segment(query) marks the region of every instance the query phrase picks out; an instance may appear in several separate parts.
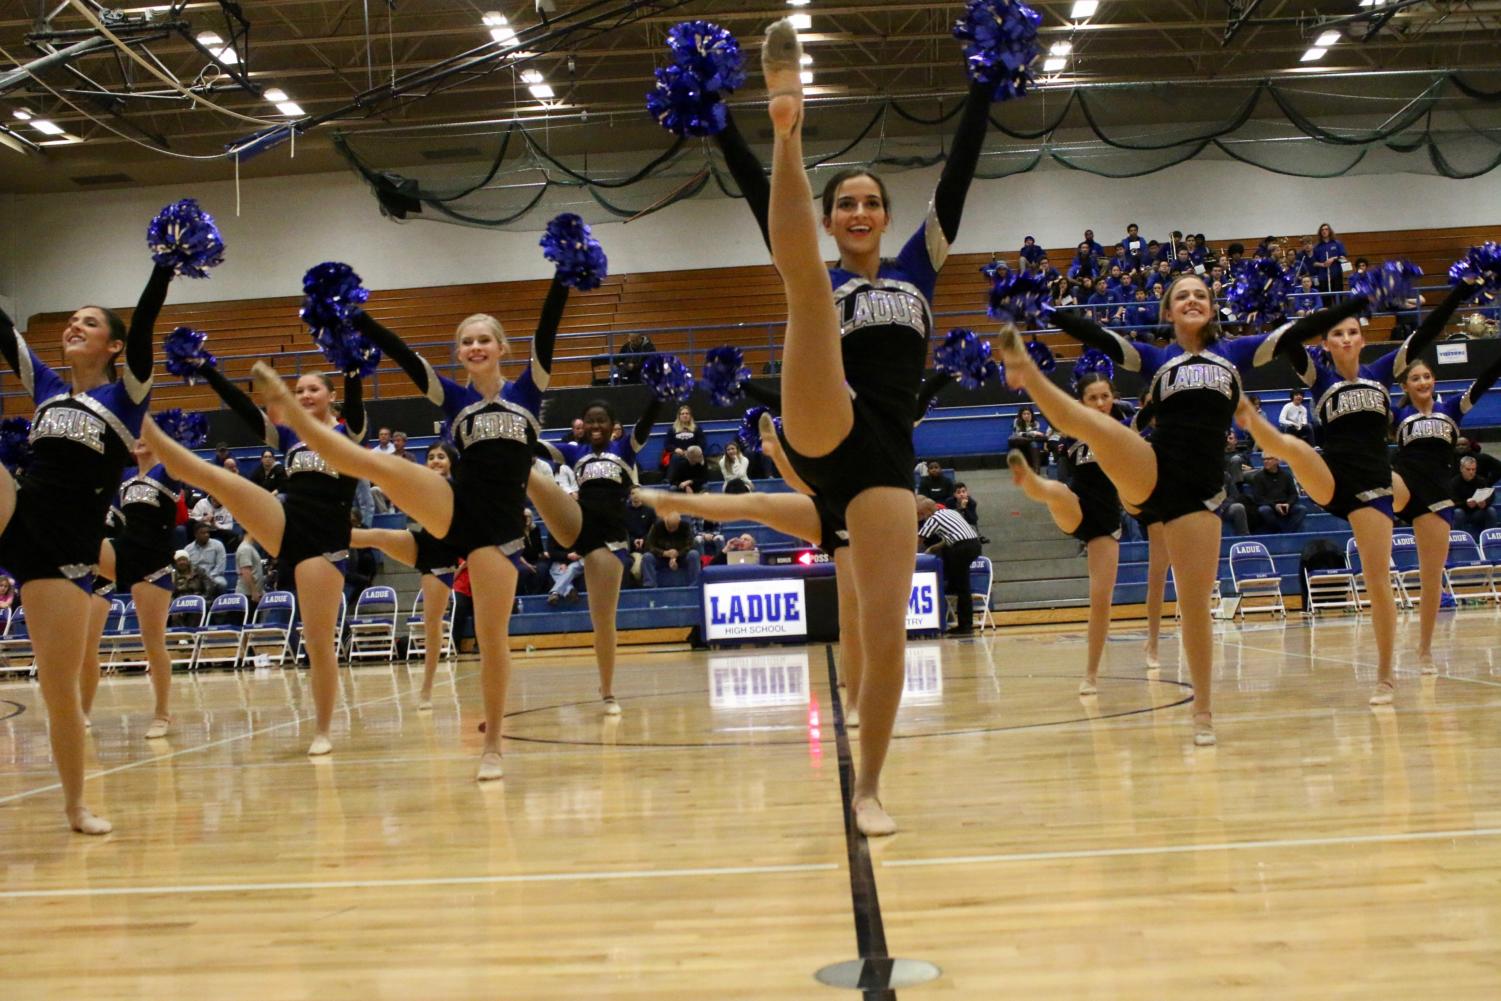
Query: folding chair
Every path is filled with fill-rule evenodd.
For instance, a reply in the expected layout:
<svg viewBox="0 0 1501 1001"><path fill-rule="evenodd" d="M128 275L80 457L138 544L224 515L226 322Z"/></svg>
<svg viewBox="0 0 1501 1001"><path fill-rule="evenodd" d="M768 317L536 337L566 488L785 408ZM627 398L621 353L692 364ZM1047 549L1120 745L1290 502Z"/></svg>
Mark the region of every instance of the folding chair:
<svg viewBox="0 0 1501 1001"><path fill-rule="evenodd" d="M296 617L296 604L294 595L290 591L278 590L264 593L250 623L240 633L236 662L242 665L252 658L273 657L278 666L283 665L290 649L290 640Z"/></svg>
<svg viewBox="0 0 1501 1001"><path fill-rule="evenodd" d="M34 657L25 615L24 608L15 607L9 616L4 635L0 639L0 669L15 671L30 671L34 666Z"/></svg>
<svg viewBox="0 0 1501 1001"><path fill-rule="evenodd" d="M1230 551L1230 566L1233 586L1240 600L1235 613L1240 617L1249 612L1269 612L1285 618L1286 609L1281 590L1282 583L1269 550L1261 541L1247 540L1233 544Z"/></svg>
<svg viewBox="0 0 1501 1001"><path fill-rule="evenodd" d="M1479 542L1483 558L1494 567L1501 567L1501 528L1490 528L1482 531Z"/></svg>
<svg viewBox="0 0 1501 1001"><path fill-rule="evenodd" d="M384 584L367 587L357 598L353 615L349 619L348 659L394 659L396 652L396 620L398 613L398 598L395 589Z"/></svg>
<svg viewBox="0 0 1501 1001"><path fill-rule="evenodd" d="M1456 599L1476 599L1482 601L1501 601L1501 593L1497 587L1495 568L1483 558L1480 548L1470 534L1461 530L1451 530L1449 537L1449 547L1445 565L1445 577L1450 591Z"/></svg>
<svg viewBox="0 0 1501 1001"><path fill-rule="evenodd" d="M101 636L99 657L102 668L105 672L113 673L112 652L116 638L123 627L125 617L126 601L117 597L109 598L110 608L105 621L104 631ZM108 650L111 656L105 656Z"/></svg>
<svg viewBox="0 0 1501 1001"><path fill-rule="evenodd" d="M165 633L165 641L171 663L174 668L180 664L192 666L197 647L197 634L202 629L208 610L207 600L202 595L180 595L172 600L168 612L168 624Z"/></svg>
<svg viewBox="0 0 1501 1001"><path fill-rule="evenodd" d="M972 562L969 568L970 583L972 600L976 609L975 624L977 628L994 628L995 624L991 610L991 601L993 581L993 565L990 558L982 555Z"/></svg>
<svg viewBox="0 0 1501 1001"><path fill-rule="evenodd" d="M425 658L426 650L426 637L424 625L425 598L423 593L420 589L416 594L411 610L406 619L406 660ZM449 590L442 622L442 637L439 658L446 659L454 656L455 650L452 633L454 615L456 608L453 592Z"/></svg>
<svg viewBox="0 0 1501 1001"><path fill-rule="evenodd" d="M1346 541L1346 560L1354 579L1354 585L1356 596L1360 609L1368 608L1370 604L1368 591L1370 584L1368 576L1363 570L1357 546L1353 537ZM1399 607L1407 608L1411 607L1411 601L1397 575L1395 566L1389 557L1389 564L1387 570L1387 586L1392 588Z"/></svg>
<svg viewBox="0 0 1501 1001"><path fill-rule="evenodd" d="M1403 607L1410 607L1413 603L1413 595L1421 595L1421 582L1420 563L1415 536L1411 531L1398 530L1393 533L1392 546L1392 556L1393 576L1400 588Z"/></svg>
<svg viewBox="0 0 1501 1001"><path fill-rule="evenodd" d="M241 634L245 627L250 611L248 597L237 593L218 596L210 607L202 628L197 633L191 668L196 669L205 663L227 663L237 666L241 650Z"/></svg>
<svg viewBox="0 0 1501 1001"><path fill-rule="evenodd" d="M125 609L112 641L108 668L113 671L129 667L146 667L148 663L141 633L135 601L131 599L126 602Z"/></svg>

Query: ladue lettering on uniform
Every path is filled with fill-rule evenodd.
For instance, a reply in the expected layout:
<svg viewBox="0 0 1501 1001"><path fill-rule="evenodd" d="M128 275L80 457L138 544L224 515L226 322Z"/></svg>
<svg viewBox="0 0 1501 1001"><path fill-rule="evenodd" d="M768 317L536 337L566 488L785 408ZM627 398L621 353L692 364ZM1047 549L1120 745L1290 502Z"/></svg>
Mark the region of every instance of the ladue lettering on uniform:
<svg viewBox="0 0 1501 1001"><path fill-rule="evenodd" d="M855 293L851 306L845 309L850 318L841 325L843 335L870 326L895 325L906 326L921 334L926 335L925 311L921 303L906 291L865 288Z"/></svg>
<svg viewBox="0 0 1501 1001"><path fill-rule="evenodd" d="M1210 363L1183 364L1175 369L1171 377L1162 388L1161 397L1164 399L1180 391L1195 389L1207 389L1217 391L1228 399L1234 396L1234 381L1231 371L1221 366Z"/></svg>
<svg viewBox="0 0 1501 1001"><path fill-rule="evenodd" d="M30 441L34 443L47 438L57 438L83 445L100 454L105 452L104 433L107 427L102 420L90 413L80 410L63 407L52 407L38 414L30 434Z"/></svg>
<svg viewBox="0 0 1501 1001"><path fill-rule="evenodd" d="M1326 409L1326 420L1360 412L1367 412L1384 414L1389 412L1389 398L1384 390L1362 386L1355 386L1338 393L1329 403Z"/></svg>
<svg viewBox="0 0 1501 1001"><path fill-rule="evenodd" d="M312 472L333 476L339 475L319 454L308 448L301 448L292 450L288 458L288 474Z"/></svg>
<svg viewBox="0 0 1501 1001"><path fill-rule="evenodd" d="M1456 430L1452 421L1445 417L1433 416L1411 418L1402 424L1399 437L1405 442L1420 440L1439 440L1452 445L1456 439Z"/></svg>
<svg viewBox="0 0 1501 1001"><path fill-rule="evenodd" d="M463 435L465 446L480 442L492 440L504 440L527 443L528 424L523 416L507 412L491 411L474 415Z"/></svg>
<svg viewBox="0 0 1501 1001"><path fill-rule="evenodd" d="M121 500L122 507L139 504L148 504L154 506L160 506L161 496L157 488L148 483L137 482L129 485L125 491Z"/></svg>
<svg viewBox="0 0 1501 1001"><path fill-rule="evenodd" d="M577 479L581 483L604 479L620 483L624 478L624 472L621 466L611 461L593 461L584 465L577 475Z"/></svg>

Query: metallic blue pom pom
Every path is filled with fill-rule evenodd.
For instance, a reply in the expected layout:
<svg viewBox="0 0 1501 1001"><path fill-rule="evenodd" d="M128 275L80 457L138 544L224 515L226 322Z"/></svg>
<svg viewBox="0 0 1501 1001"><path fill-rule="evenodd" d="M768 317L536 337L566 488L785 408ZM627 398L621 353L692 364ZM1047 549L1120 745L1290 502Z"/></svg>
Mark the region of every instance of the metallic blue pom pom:
<svg viewBox="0 0 1501 1001"><path fill-rule="evenodd" d="M1286 314L1288 299L1294 289L1289 276L1278 263L1267 256L1253 260L1240 271L1226 298L1235 316L1244 323L1254 318L1256 323L1263 325L1273 324L1282 320Z"/></svg>
<svg viewBox="0 0 1501 1001"><path fill-rule="evenodd" d="M966 42L965 51L968 71L972 80L994 86L993 100L1001 101L1023 96L1035 82L1031 67L1039 55L1038 31L1042 18L1038 12L1019 0L969 0L965 14L953 26L954 37Z"/></svg>
<svg viewBox="0 0 1501 1001"><path fill-rule="evenodd" d="M647 93L647 110L663 128L679 136L713 136L723 131L728 122L727 111L717 91L705 90L690 70L676 64L655 69L656 87Z"/></svg>
<svg viewBox="0 0 1501 1001"><path fill-rule="evenodd" d="M1026 345L1027 351L1039 369L1044 372L1050 373L1056 370L1057 364L1054 354L1048 347L1034 336Z"/></svg>
<svg viewBox="0 0 1501 1001"><path fill-rule="evenodd" d="M999 380L1003 374L1000 366L992 358L991 344L977 335L971 330L961 328L950 331L946 336L944 344L935 349L934 356L935 367L956 377L963 387L970 390L978 388L988 381Z"/></svg>
<svg viewBox="0 0 1501 1001"><path fill-rule="evenodd" d="M1333 369L1333 364L1328 350L1321 345L1316 344L1305 347L1305 349L1316 368Z"/></svg>
<svg viewBox="0 0 1501 1001"><path fill-rule="evenodd" d="M362 287L360 278L349 265L338 262L325 262L309 269L303 277L304 299L299 315L312 332L315 343L329 361L347 375L369 376L379 364L380 351L351 325L360 312L362 304L368 300L369 292Z"/></svg>
<svg viewBox="0 0 1501 1001"><path fill-rule="evenodd" d="M558 279L567 286L582 291L597 289L608 273L607 258L599 242L593 237L590 227L575 213L563 213L552 219L540 241L545 257L556 265Z"/></svg>
<svg viewBox="0 0 1501 1001"><path fill-rule="evenodd" d="M769 407L762 405L745 410L737 437L743 446L743 450L748 453L760 453L763 449L763 442L760 430L760 418L762 414L769 412ZM781 417L774 417L774 424L779 430L781 427Z"/></svg>
<svg viewBox="0 0 1501 1001"><path fill-rule="evenodd" d="M316 339L317 345L329 363L348 378L367 378L377 370L382 359L382 351L358 330L350 326L339 332L322 335Z"/></svg>
<svg viewBox="0 0 1501 1001"><path fill-rule="evenodd" d="M729 93L743 85L746 78L743 68L743 55L737 40L729 31L711 22L695 20L679 23L669 30L666 43L673 55L674 63L693 73L705 90Z"/></svg>
<svg viewBox="0 0 1501 1001"><path fill-rule="evenodd" d="M1488 242L1482 245L1471 247L1466 256L1453 264L1448 272L1451 285L1470 279L1479 279L1482 285L1481 296L1487 301L1501 295L1501 244Z"/></svg>
<svg viewBox="0 0 1501 1001"><path fill-rule="evenodd" d="M742 398L744 394L742 383L751 377L751 370L744 366L743 352L739 348L729 345L710 349L707 353L702 379L715 406L728 406Z"/></svg>
<svg viewBox="0 0 1501 1001"><path fill-rule="evenodd" d="M992 282L988 311L989 317L1023 327L1034 324L1043 325L1054 310L1049 283L1041 273L1013 272L1007 269L998 271Z"/></svg>
<svg viewBox="0 0 1501 1001"><path fill-rule="evenodd" d="M171 408L152 415L155 422L162 431L187 448L201 448L207 441L209 428L206 414L191 412L185 412L179 408Z"/></svg>
<svg viewBox="0 0 1501 1001"><path fill-rule="evenodd" d="M1354 274L1349 277L1349 289L1352 294L1365 296L1369 302L1369 311L1397 311L1411 308L1411 301L1420 295L1415 290L1416 281L1424 273L1409 261L1401 259L1383 262L1379 268L1371 268L1362 274Z"/></svg>
<svg viewBox="0 0 1501 1001"><path fill-rule="evenodd" d="M1101 350L1092 347L1085 349L1079 358L1075 360L1072 372L1072 379L1076 393L1080 381L1085 375L1097 372L1103 374L1107 380L1114 380L1115 368L1113 360Z"/></svg>
<svg viewBox="0 0 1501 1001"><path fill-rule="evenodd" d="M196 200L188 198L164 207L148 224L147 241L156 265L172 268L179 276L206 278L208 270L223 262L224 243L212 217L201 209Z"/></svg>
<svg viewBox="0 0 1501 1001"><path fill-rule="evenodd" d="M30 441L31 421L24 417L11 417L0 420L0 463L14 473L21 471L27 466L31 458L31 446Z"/></svg>
<svg viewBox="0 0 1501 1001"><path fill-rule="evenodd" d="M694 387L694 379L687 366L676 357L668 354L652 354L641 364L640 375L642 383L648 386L659 400L681 403L690 398Z"/></svg>
<svg viewBox="0 0 1501 1001"><path fill-rule="evenodd" d="M216 366L216 357L205 349L206 333L183 326L178 326L163 340L163 352L165 356L165 367L168 373L183 378L191 385L200 381L200 369L205 366Z"/></svg>

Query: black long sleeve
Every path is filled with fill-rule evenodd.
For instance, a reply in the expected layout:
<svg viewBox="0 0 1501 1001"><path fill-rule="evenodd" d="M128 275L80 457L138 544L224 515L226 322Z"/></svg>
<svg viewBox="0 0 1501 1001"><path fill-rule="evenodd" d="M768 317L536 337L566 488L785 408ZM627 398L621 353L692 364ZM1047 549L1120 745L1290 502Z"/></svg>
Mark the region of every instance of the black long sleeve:
<svg viewBox="0 0 1501 1001"><path fill-rule="evenodd" d="M1307 373L1311 364L1308 354L1304 347L1305 342L1324 335L1335 326L1346 319L1359 315L1369 304L1364 296L1351 296L1336 304L1296 320L1273 334L1277 341L1273 350L1286 358L1297 372L1307 380Z"/></svg>
<svg viewBox="0 0 1501 1001"><path fill-rule="evenodd" d="M742 388L746 396L757 403L768 407L774 411L780 411L781 403L781 394L776 390L760 387L749 381L742 382Z"/></svg>
<svg viewBox="0 0 1501 1001"><path fill-rule="evenodd" d="M764 168L756 158L727 108L727 125L715 138L726 160L726 164L747 202L759 226L765 243L770 251L768 221L770 193L769 180Z"/></svg>
<svg viewBox="0 0 1501 1001"><path fill-rule="evenodd" d="M378 322L366 312L362 311L354 319L354 326L380 348L385 355L395 361L412 380L419 390L432 401L435 390L438 394L437 402L441 402L441 390L435 372L427 361L405 344L401 337Z"/></svg>
<svg viewBox="0 0 1501 1001"><path fill-rule="evenodd" d="M363 400L363 380L359 377L346 375L344 379L344 401L341 415L345 425L347 437L358 444L365 439L368 429L366 425L367 417Z"/></svg>
<svg viewBox="0 0 1501 1001"><path fill-rule="evenodd" d="M550 372L558 331L570 291L568 287L555 275L547 293L532 343L532 379L541 391L547 391L550 381Z"/></svg>
<svg viewBox="0 0 1501 1001"><path fill-rule="evenodd" d="M214 366L204 366L198 371L228 408L244 421L268 446L275 449L280 447L279 435L273 422L254 402L250 397Z"/></svg>
<svg viewBox="0 0 1501 1001"><path fill-rule="evenodd" d="M956 238L967 193L975 173L988 127L993 85L972 81L948 157L934 195L934 207L946 240L951 242Z"/></svg>
<svg viewBox="0 0 1501 1001"><path fill-rule="evenodd" d="M1089 347L1095 348L1105 353L1118 365L1125 365L1131 371L1139 370L1139 360L1131 340L1106 328L1088 316L1085 310L1057 310L1052 317L1060 330Z"/></svg>
<svg viewBox="0 0 1501 1001"><path fill-rule="evenodd" d="M1393 377L1400 381L1411 362L1415 360L1442 335L1455 311L1469 299L1481 286L1461 282L1452 288L1443 301L1425 317L1417 329L1401 343L1393 360Z"/></svg>
<svg viewBox="0 0 1501 1001"><path fill-rule="evenodd" d="M646 405L632 432L631 444L635 450L639 452L649 439L652 431L662 407L662 401L653 395Z"/></svg>
<svg viewBox="0 0 1501 1001"><path fill-rule="evenodd" d="M954 374L944 371L937 371L926 377L917 394L916 420L919 424L925 416L929 406L935 397L955 379Z"/></svg>
<svg viewBox="0 0 1501 1001"><path fill-rule="evenodd" d="M1501 352L1490 364L1475 380L1466 391L1460 406L1461 415L1467 414L1496 383L1501 376Z"/></svg>
<svg viewBox="0 0 1501 1001"><path fill-rule="evenodd" d="M132 398L139 402L149 390L154 360L154 330L174 273L171 267L153 266L153 271L132 315L126 338L125 361L128 374L127 382Z"/></svg>
<svg viewBox="0 0 1501 1001"><path fill-rule="evenodd" d="M19 342L17 333L12 319L0 309L0 352L11 369L17 373L21 371L19 355Z"/></svg>

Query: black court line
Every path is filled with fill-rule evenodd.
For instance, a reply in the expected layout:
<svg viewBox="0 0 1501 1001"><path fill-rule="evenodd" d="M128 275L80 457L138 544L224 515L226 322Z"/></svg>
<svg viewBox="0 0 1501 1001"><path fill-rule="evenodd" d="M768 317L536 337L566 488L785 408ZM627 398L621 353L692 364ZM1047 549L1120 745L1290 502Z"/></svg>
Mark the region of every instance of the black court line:
<svg viewBox="0 0 1501 1001"><path fill-rule="evenodd" d="M0 706L7 706L12 707L12 711L6 713L0 716L0 721L8 720L20 715L26 711L26 705L9 700L0 699Z"/></svg>
<svg viewBox="0 0 1501 1001"><path fill-rule="evenodd" d="M836 739L838 766L847 849L852 906L859 956L864 962L859 984L864 1001L897 1001L896 991L887 988L893 964L888 951L873 868L866 837L856 829L852 803L854 768L838 684L837 667L831 644L826 649L831 701Z"/></svg>

